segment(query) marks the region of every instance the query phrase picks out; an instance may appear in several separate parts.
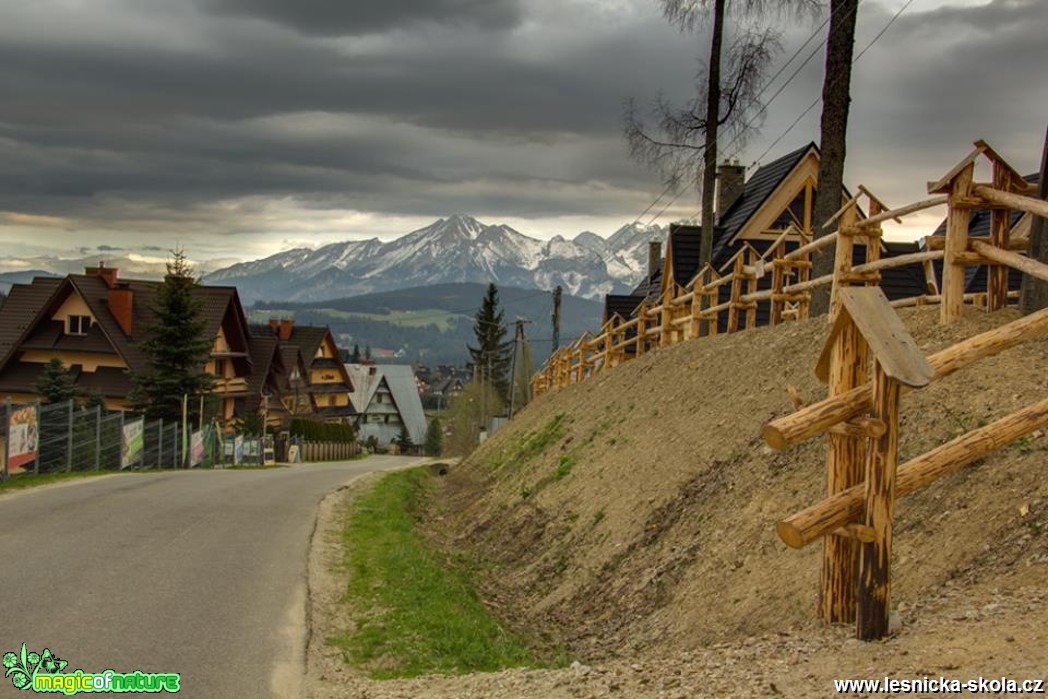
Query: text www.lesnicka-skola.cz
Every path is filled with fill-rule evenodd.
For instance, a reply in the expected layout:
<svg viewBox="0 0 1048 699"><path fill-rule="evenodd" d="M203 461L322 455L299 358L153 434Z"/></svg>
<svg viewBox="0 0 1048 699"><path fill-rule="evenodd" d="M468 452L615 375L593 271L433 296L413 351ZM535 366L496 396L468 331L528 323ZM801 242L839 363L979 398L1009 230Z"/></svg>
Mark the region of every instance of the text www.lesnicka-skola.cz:
<svg viewBox="0 0 1048 699"><path fill-rule="evenodd" d="M981 677L965 680L926 676L921 678L900 679L887 677L880 679L856 679L834 680L834 688L838 694L894 693L899 694L913 693L932 694L1046 694L1046 683L1044 679L1025 679L1021 680L1004 677L987 678Z"/></svg>

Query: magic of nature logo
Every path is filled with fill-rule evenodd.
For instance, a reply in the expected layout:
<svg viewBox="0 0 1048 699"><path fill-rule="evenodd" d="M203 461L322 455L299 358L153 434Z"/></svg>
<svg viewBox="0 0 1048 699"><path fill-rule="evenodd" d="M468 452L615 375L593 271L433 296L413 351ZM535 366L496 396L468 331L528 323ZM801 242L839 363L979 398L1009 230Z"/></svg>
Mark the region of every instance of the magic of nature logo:
<svg viewBox="0 0 1048 699"><path fill-rule="evenodd" d="M124 673L108 669L98 672L85 672L79 669L68 673L64 672L69 662L59 658L46 648L40 653L27 650L27 645L23 643L19 652L6 652L1 656L6 678L10 679L15 688L41 693L61 693L68 695L83 693L155 693L164 692L175 693L180 691L180 675L176 673L147 673L139 671Z"/></svg>

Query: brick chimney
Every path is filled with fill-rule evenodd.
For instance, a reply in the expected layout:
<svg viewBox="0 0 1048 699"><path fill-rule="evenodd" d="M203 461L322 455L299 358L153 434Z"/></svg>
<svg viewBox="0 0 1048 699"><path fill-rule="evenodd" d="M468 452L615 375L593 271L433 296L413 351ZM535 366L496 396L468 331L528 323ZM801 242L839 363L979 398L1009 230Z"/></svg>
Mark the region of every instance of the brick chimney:
<svg viewBox="0 0 1048 699"><path fill-rule="evenodd" d="M661 269L662 262L661 245L661 241L650 241L649 244L648 267L648 277L649 279Z"/></svg>
<svg viewBox="0 0 1048 699"><path fill-rule="evenodd" d="M718 167L717 176L718 183L717 188L717 202L716 214L718 218L726 213L743 192L745 181L745 167L737 161L730 163L726 161Z"/></svg>
<svg viewBox="0 0 1048 699"><path fill-rule="evenodd" d="M285 341L290 340L293 330L295 322L294 319L290 319L284 318L285 319L280 319L277 331L278 338Z"/></svg>
<svg viewBox="0 0 1048 699"><path fill-rule="evenodd" d="M109 309L125 334L131 338L133 329L133 292L127 282L118 283L109 290L107 300Z"/></svg>
<svg viewBox="0 0 1048 699"><path fill-rule="evenodd" d="M279 329L280 321L276 318L270 318L268 322L270 330L275 334L279 335Z"/></svg>
<svg viewBox="0 0 1048 699"><path fill-rule="evenodd" d="M97 276L102 278L110 289L114 288L117 284L118 272L118 268L107 268L104 261L100 261L98 267L85 267L85 274L89 276Z"/></svg>

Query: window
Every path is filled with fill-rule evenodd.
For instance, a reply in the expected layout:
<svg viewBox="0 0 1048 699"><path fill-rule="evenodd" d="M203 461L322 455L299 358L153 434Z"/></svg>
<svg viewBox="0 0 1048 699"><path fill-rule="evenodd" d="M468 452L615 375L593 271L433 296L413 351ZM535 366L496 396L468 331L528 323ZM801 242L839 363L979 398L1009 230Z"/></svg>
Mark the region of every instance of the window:
<svg viewBox="0 0 1048 699"><path fill-rule="evenodd" d="M86 335L91 325L91 316L71 315L68 317L67 330L67 334L74 335Z"/></svg>

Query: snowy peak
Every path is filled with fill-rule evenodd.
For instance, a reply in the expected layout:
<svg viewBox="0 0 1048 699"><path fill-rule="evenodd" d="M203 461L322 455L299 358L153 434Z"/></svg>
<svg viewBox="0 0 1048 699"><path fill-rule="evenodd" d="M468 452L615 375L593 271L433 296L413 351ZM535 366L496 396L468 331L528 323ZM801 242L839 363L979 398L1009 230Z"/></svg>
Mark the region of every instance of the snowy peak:
<svg viewBox="0 0 1048 699"><path fill-rule="evenodd" d="M329 244L315 250L293 249L257 261L235 264L205 277L208 283L236 284L246 302L265 300L312 301L442 283L476 282L550 289L560 284L570 294L599 299L605 293L622 293L635 286L647 265L647 242L653 239L662 239L666 233L660 227L631 224L620 229L606 240L591 232L579 233L572 241L558 235L546 242L526 235L505 224L490 225L464 214L453 214L386 243L377 238Z"/></svg>

